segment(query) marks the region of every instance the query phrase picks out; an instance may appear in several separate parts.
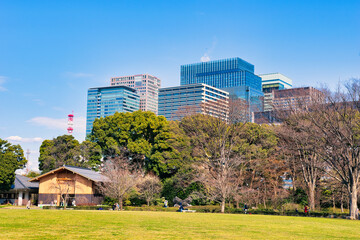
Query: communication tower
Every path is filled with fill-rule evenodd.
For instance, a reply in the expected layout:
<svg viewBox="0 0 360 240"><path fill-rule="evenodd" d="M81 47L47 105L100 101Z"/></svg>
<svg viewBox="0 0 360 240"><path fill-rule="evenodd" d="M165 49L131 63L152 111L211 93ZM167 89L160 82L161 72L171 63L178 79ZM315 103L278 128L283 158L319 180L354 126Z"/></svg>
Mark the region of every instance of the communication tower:
<svg viewBox="0 0 360 240"><path fill-rule="evenodd" d="M73 111L71 115L70 113L68 116L68 126L67 130L69 134L72 134L74 129L73 128L73 120L74 116Z"/></svg>
<svg viewBox="0 0 360 240"><path fill-rule="evenodd" d="M26 174L28 174L30 170L29 164L30 158L29 159L30 155L30 152L31 154L30 149L27 149L26 153L27 157L26 156L27 161L26 168Z"/></svg>

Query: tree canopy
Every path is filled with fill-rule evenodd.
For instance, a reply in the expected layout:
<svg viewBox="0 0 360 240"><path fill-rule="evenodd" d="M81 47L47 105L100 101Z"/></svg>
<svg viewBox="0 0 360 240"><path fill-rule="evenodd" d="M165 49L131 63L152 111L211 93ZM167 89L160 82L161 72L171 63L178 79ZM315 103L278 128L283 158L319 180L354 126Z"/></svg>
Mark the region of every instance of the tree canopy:
<svg viewBox="0 0 360 240"><path fill-rule="evenodd" d="M101 158L101 150L99 146L95 143L89 141L85 141L80 144L72 135L63 135L51 140L44 140L40 148L39 165L39 169L44 173L52 170L64 165L67 165L92 168L96 170L100 164Z"/></svg>
<svg viewBox="0 0 360 240"><path fill-rule="evenodd" d="M23 168L27 161L24 157L23 151L20 145L13 145L8 142L8 141L0 139L0 191L9 190L14 182L15 178L15 171L20 168Z"/></svg>
<svg viewBox="0 0 360 240"><path fill-rule="evenodd" d="M96 143L101 147L103 156L107 159L116 157L121 155L121 151L125 148L132 154L132 160L137 162L144 166L148 171L152 171L159 175L167 176L173 174L180 165L181 154L176 148L176 146L181 147L181 142L186 141L179 133L176 125L170 125L164 116L157 116L151 112L136 111L132 113L115 113L114 115L94 120L92 134L89 137L90 140ZM173 146L172 143L176 143L175 138L182 140ZM169 131L174 128L174 131Z"/></svg>

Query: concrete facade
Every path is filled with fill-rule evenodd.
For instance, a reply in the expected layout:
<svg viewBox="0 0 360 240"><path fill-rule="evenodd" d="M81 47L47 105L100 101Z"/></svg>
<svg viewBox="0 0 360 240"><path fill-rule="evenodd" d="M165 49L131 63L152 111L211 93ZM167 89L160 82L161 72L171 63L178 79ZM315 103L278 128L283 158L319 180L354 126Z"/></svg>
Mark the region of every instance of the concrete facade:
<svg viewBox="0 0 360 240"><path fill-rule="evenodd" d="M130 87L135 89L140 97L140 109L143 111L151 111L158 115L158 99L159 89L161 85L161 80L154 76L147 74L139 74L137 75L125 76L119 77L115 77L111 78L111 86L119 86L121 85Z"/></svg>
<svg viewBox="0 0 360 240"><path fill-rule="evenodd" d="M169 120L180 120L185 116L198 113L205 114L220 118L224 120L227 120L229 112L229 93L206 84L198 83L200 84L192 84L166 88L161 88L159 92L159 115L165 116Z"/></svg>

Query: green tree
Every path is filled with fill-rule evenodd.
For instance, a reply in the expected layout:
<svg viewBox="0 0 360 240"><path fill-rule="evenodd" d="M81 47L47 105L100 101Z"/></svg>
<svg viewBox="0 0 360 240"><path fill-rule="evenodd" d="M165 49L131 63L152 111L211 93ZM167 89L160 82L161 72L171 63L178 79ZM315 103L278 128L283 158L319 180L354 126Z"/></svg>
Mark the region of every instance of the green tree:
<svg viewBox="0 0 360 240"><path fill-rule="evenodd" d="M102 153L106 159L115 158L123 153L121 151L128 151L129 156L133 162L137 162L147 170L153 172L162 177L170 175L179 168L181 156L180 152L174 148L171 144L177 138L176 133L170 132L171 127L165 117L161 116L157 116L151 112L136 111L132 113L115 113L114 115L94 120L92 134L89 137L90 140L98 144L102 149Z"/></svg>
<svg viewBox="0 0 360 240"><path fill-rule="evenodd" d="M20 168L23 168L27 161L24 157L23 151L20 145L13 145L8 142L5 140L0 139L0 191L9 190L14 182L15 178L15 171Z"/></svg>
<svg viewBox="0 0 360 240"><path fill-rule="evenodd" d="M58 137L51 140L44 140L40 148L39 165L39 169L44 173L52 170L64 165L81 166L81 165L76 159L77 153L76 149L79 145L79 142L71 135L63 135Z"/></svg>
<svg viewBox="0 0 360 240"><path fill-rule="evenodd" d="M191 149L190 139L185 133L179 126L179 122L175 121L169 121L169 131L164 132L158 137L153 149L150 159L149 168L156 173L163 179L173 176L181 169L189 168L193 162L193 159L191 155L192 147Z"/></svg>
<svg viewBox="0 0 360 240"><path fill-rule="evenodd" d="M273 203L280 197L281 186L283 181L281 177L286 171L284 159L277 157L277 148L278 140L272 127L267 125L260 125L253 123L247 123L244 128L244 130L241 135L241 141L239 145L239 154L244 155L244 160L239 170L240 172L240 178L239 183L243 185L241 190L234 197L238 206L239 201L244 199L240 195L245 193L250 194L251 198L250 201L258 205L262 197L264 206L266 205L266 199L271 198ZM271 191L274 194L270 194L270 189ZM256 195L256 198L252 195Z"/></svg>
<svg viewBox="0 0 360 240"><path fill-rule="evenodd" d="M80 144L72 135L63 135L51 140L44 140L40 148L39 168L43 173L47 172L64 165L68 165L75 166L91 168L96 170L100 167L102 157L101 152L101 148L95 142L85 141Z"/></svg>
<svg viewBox="0 0 360 240"><path fill-rule="evenodd" d="M77 160L82 166L91 168L94 170L98 170L102 161L102 158L101 149L99 145L93 142L89 141L84 141L74 149L77 154L76 160L77 158Z"/></svg>
<svg viewBox="0 0 360 240"><path fill-rule="evenodd" d="M41 174L39 172L31 171L29 172L25 175L25 176L29 178L33 178L38 176Z"/></svg>

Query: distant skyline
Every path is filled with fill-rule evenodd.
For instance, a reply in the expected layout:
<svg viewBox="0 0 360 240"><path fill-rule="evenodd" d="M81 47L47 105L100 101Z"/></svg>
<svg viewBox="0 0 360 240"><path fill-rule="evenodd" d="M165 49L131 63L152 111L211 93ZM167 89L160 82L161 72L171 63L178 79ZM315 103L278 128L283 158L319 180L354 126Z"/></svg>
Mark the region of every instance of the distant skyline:
<svg viewBox="0 0 360 240"><path fill-rule="evenodd" d="M67 115L74 110L74 136L81 142L85 137L86 99L88 88L109 86L111 77L148 73L161 79L162 87L167 87L180 85L180 65L234 57L239 57L255 65L255 75L279 72L292 79L294 87L309 86L317 87L324 83L333 89L338 82L360 77L360 1L355 0L339 1L266 1L110 1L38 1L22 1L0 0L0 138L21 144L25 152L30 149L30 167L36 171L40 144L45 139L50 139L66 133Z"/></svg>

